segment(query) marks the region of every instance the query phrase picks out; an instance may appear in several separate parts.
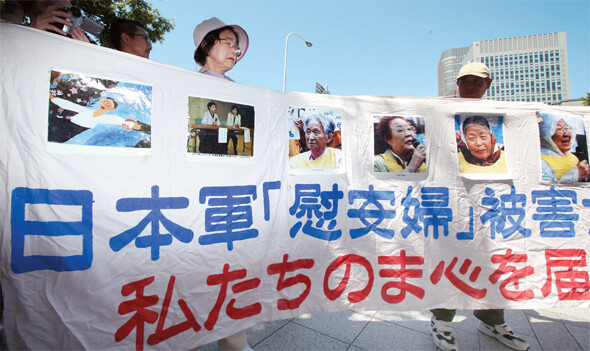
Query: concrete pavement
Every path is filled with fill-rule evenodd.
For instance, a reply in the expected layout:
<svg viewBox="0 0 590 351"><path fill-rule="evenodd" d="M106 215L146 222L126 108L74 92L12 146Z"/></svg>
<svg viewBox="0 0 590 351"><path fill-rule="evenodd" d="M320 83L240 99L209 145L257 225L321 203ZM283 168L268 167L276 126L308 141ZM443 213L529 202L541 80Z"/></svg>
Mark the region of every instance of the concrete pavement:
<svg viewBox="0 0 590 351"><path fill-rule="evenodd" d="M395 312L385 311L358 312L345 311L343 312L322 312L306 314L295 319L259 323L247 330L249 344L255 351L328 350L436 350L429 333L430 311ZM590 351L590 309L552 309L550 310L506 310L506 320L516 334L524 338L531 346L531 350L555 351L585 350ZM511 350L496 340L477 331L477 320L470 310L458 310L453 324L454 334L459 346L459 350L479 350L483 351L498 350ZM201 346L201 351L213 351L218 349L216 342Z"/></svg>
<svg viewBox="0 0 590 351"><path fill-rule="evenodd" d="M298 318L271 322L261 322L247 330L249 344L256 351L283 351L348 350L352 351L369 350L436 350L429 333L430 311L395 312L387 311L342 312L321 312L305 314ZM577 309L566 309L536 310L506 310L506 319L516 334L524 338L531 346L531 350L556 351L590 350L590 310L581 308ZM472 315L471 310L458 310L453 324L454 334L459 346L459 350L506 351L511 350L499 342L477 331L477 319ZM201 346L201 351L213 351L218 350L217 342ZM2 343L0 350L6 350L6 344Z"/></svg>

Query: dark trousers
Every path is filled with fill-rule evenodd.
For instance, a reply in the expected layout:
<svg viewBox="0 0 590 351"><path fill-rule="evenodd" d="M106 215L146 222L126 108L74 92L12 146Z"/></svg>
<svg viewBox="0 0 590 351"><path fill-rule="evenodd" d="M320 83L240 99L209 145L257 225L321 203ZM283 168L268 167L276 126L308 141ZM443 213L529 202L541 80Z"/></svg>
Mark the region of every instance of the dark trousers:
<svg viewBox="0 0 590 351"><path fill-rule="evenodd" d="M218 130L214 129L212 130L202 129L199 133L199 153L216 154L227 154L227 143L218 143Z"/></svg>
<svg viewBox="0 0 590 351"><path fill-rule="evenodd" d="M483 322L492 325L503 324L505 323L504 316L504 309L487 309L485 310L474 310L473 312L474 316ZM452 322L456 312L456 310L452 309L432 309L431 311L436 318L436 319L449 322Z"/></svg>
<svg viewBox="0 0 590 351"><path fill-rule="evenodd" d="M233 143L234 155L237 155L237 146L238 138L234 131L229 131L228 134L229 134L228 137ZM228 144L229 146L229 143Z"/></svg>
<svg viewBox="0 0 590 351"><path fill-rule="evenodd" d="M201 153L214 154L216 150L217 142L217 130L210 130L202 129L199 133L199 152Z"/></svg>

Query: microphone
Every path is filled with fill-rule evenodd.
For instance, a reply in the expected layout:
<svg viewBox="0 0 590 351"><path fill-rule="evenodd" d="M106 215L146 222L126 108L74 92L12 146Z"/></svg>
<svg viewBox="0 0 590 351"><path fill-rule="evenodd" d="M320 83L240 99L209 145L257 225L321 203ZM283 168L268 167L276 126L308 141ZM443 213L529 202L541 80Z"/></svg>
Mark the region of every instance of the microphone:
<svg viewBox="0 0 590 351"><path fill-rule="evenodd" d="M415 149L419 146L420 146L420 142L416 139L413 139L412 142L412 144Z"/></svg>

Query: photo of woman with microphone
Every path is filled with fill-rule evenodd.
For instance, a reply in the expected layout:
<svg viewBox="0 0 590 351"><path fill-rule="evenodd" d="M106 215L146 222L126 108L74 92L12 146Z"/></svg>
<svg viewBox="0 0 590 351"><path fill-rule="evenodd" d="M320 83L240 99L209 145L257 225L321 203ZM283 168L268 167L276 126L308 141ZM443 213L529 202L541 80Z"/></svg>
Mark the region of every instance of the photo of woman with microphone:
<svg viewBox="0 0 590 351"><path fill-rule="evenodd" d="M426 173L426 149L423 142L424 132L424 119L420 117L384 116L376 116L379 120L375 127L375 143L374 172L415 173Z"/></svg>

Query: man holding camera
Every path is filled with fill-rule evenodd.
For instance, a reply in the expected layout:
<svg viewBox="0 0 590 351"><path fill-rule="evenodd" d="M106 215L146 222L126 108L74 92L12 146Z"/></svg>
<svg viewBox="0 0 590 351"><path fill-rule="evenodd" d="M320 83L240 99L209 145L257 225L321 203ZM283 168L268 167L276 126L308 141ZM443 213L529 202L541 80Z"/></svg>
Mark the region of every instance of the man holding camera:
<svg viewBox="0 0 590 351"><path fill-rule="evenodd" d="M72 23L66 19L74 16L66 11L66 10L71 4L70 0L44 1L42 0L27 1L18 1L29 16L31 20L30 27L45 31L48 31L65 36L70 36L74 39L86 42L90 42L88 38L84 33L81 28L74 28L69 34L64 31L67 27L71 27Z"/></svg>

